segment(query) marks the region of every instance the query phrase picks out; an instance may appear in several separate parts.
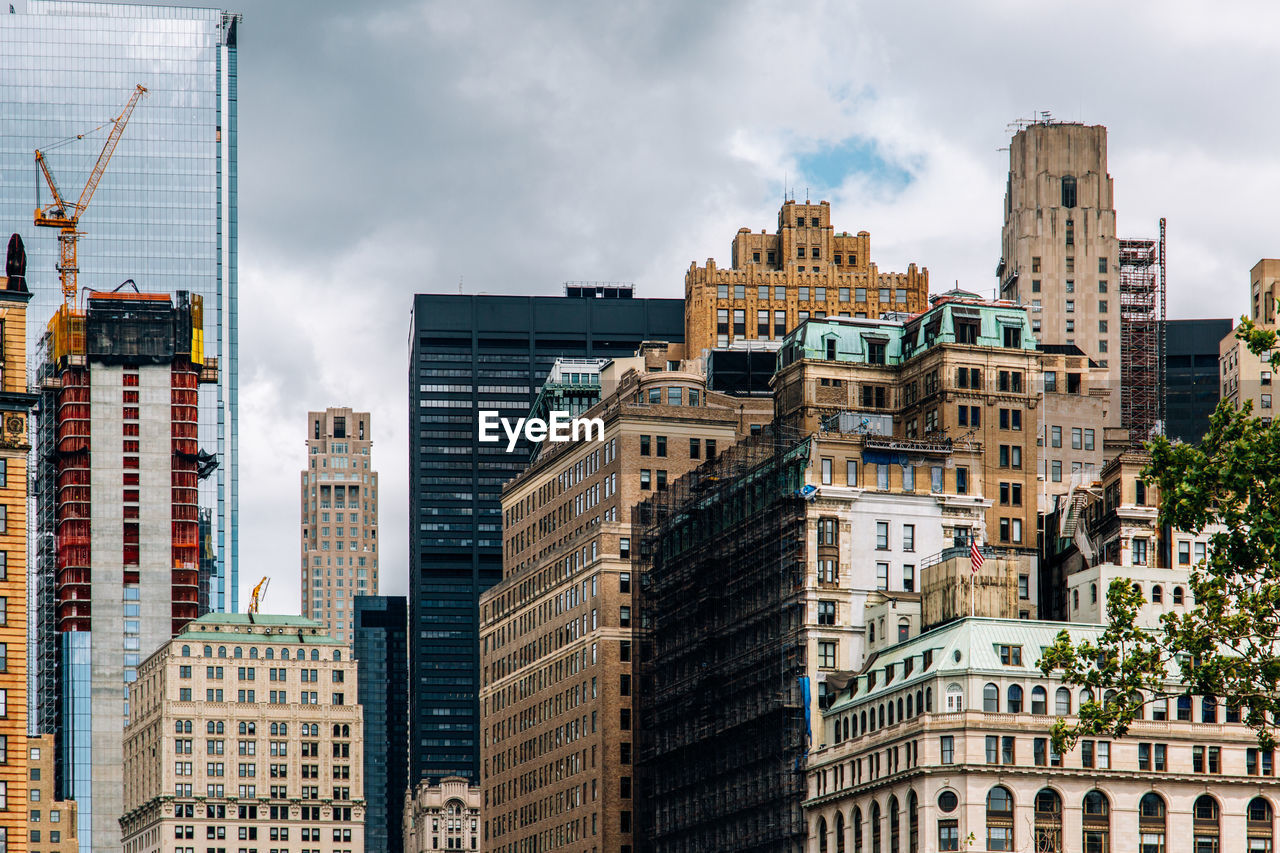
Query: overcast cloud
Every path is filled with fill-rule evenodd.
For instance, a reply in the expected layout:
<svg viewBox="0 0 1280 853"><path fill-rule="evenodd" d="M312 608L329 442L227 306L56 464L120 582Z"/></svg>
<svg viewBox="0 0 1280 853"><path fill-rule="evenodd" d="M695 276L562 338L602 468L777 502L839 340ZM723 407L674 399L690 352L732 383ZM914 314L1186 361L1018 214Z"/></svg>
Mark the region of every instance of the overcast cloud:
<svg viewBox="0 0 1280 853"><path fill-rule="evenodd" d="M786 179L799 199L830 199L836 229L872 232L872 258L886 271L927 265L934 292L959 285L989 293L995 284L1010 122L1047 109L1058 119L1107 124L1120 233L1154 237L1160 215L1169 220L1169 316L1236 316L1246 308L1247 271L1259 257L1280 255L1276 207L1280 194L1279 62L1280 8L1271 4L1105 3L670 3L246 2L240 38L241 599L262 573L274 578L264 610L298 612L299 487L306 411L336 404L371 410L381 485L382 593L403 594L407 587L407 375L409 311L414 292L558 294L565 279L633 280L641 296L679 297L690 261L728 263L729 243L739 226L774 229Z"/></svg>

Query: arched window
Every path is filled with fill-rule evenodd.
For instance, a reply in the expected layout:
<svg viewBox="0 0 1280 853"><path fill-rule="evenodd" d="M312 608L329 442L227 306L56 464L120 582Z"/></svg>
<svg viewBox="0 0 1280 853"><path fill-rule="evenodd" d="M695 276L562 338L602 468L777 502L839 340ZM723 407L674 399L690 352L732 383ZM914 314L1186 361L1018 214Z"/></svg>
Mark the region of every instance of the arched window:
<svg viewBox="0 0 1280 853"><path fill-rule="evenodd" d="M1162 603L1163 599L1163 593L1161 585L1154 585L1152 589L1151 599L1153 603Z"/></svg>
<svg viewBox="0 0 1280 853"><path fill-rule="evenodd" d="M1173 605L1182 605L1184 602L1184 594L1182 586L1175 586L1173 590Z"/></svg>
<svg viewBox="0 0 1280 853"><path fill-rule="evenodd" d="M1157 793L1149 792L1142 797L1139 804L1139 828L1140 842L1139 849L1143 851L1157 851L1163 853L1166 849L1166 803Z"/></svg>
<svg viewBox="0 0 1280 853"><path fill-rule="evenodd" d="M1090 688L1086 687L1080 691L1079 706L1082 706L1094 700L1093 692Z"/></svg>
<svg viewBox="0 0 1280 853"><path fill-rule="evenodd" d="M1130 695L1130 706L1133 708L1135 719L1145 719L1146 704L1143 698L1143 694L1139 691L1133 691Z"/></svg>
<svg viewBox="0 0 1280 853"><path fill-rule="evenodd" d="M1059 687L1055 693L1055 716L1064 717L1071 715L1071 693L1069 689L1065 687Z"/></svg>
<svg viewBox="0 0 1280 853"><path fill-rule="evenodd" d="M1192 721L1192 699L1190 695L1185 694L1177 697L1176 711L1177 719L1183 721Z"/></svg>
<svg viewBox="0 0 1280 853"><path fill-rule="evenodd" d="M1056 791L1046 788L1037 793L1034 802L1034 829L1035 843L1033 849L1038 853L1062 853L1062 800Z"/></svg>
<svg viewBox="0 0 1280 853"><path fill-rule="evenodd" d="M209 645L205 645L203 648L203 656L208 657L212 657L213 655L212 647Z"/></svg>
<svg viewBox="0 0 1280 853"><path fill-rule="evenodd" d="M1007 696L1006 709L1008 713L1019 713L1022 711L1023 693L1021 686L1014 684L1008 687L1007 692Z"/></svg>
<svg viewBox="0 0 1280 853"><path fill-rule="evenodd" d="M924 695L923 690L917 690L915 698L916 712L919 713L925 713Z"/></svg>
<svg viewBox="0 0 1280 853"><path fill-rule="evenodd" d="M878 802L873 801L869 810L871 845L871 853L882 853L881 839L882 841L881 811Z"/></svg>
<svg viewBox="0 0 1280 853"><path fill-rule="evenodd" d="M1090 595L1091 603L1096 604L1098 600L1098 589L1096 583L1092 583L1090 586Z"/></svg>
<svg viewBox="0 0 1280 853"><path fill-rule="evenodd" d="M175 733L179 734L183 733L183 720L175 720Z"/></svg>
<svg viewBox="0 0 1280 853"><path fill-rule="evenodd" d="M333 653L333 660L336 662L340 662L342 659L342 652L336 649Z"/></svg>
<svg viewBox="0 0 1280 853"><path fill-rule="evenodd" d="M888 805L889 835L889 853L900 853L900 811L899 802L896 796L891 796Z"/></svg>
<svg viewBox="0 0 1280 853"><path fill-rule="evenodd" d="M320 661L320 650L317 648L313 648L311 651L311 661Z"/></svg>
<svg viewBox="0 0 1280 853"><path fill-rule="evenodd" d="M1212 796L1205 794L1197 798L1193 806L1193 832L1194 838L1193 849L1199 853L1216 853L1220 849L1219 844L1220 831L1219 824L1220 809L1218 803Z"/></svg>
<svg viewBox="0 0 1280 853"><path fill-rule="evenodd" d="M988 683L984 686L983 693L983 712L999 712L999 689L995 683Z"/></svg>
<svg viewBox="0 0 1280 853"><path fill-rule="evenodd" d="M1217 723L1217 707L1216 698L1209 696L1204 696L1202 699L1202 723Z"/></svg>
<svg viewBox="0 0 1280 853"><path fill-rule="evenodd" d="M1031 693L1031 713L1037 715L1047 715L1047 692L1043 686L1035 686Z"/></svg>
<svg viewBox="0 0 1280 853"><path fill-rule="evenodd" d="M853 853L863 853L863 838L862 815L860 807L855 806L851 813L850 822L851 822L853 838Z"/></svg>
<svg viewBox="0 0 1280 853"><path fill-rule="evenodd" d="M816 829L816 833L818 837L819 844L818 845L819 853L828 853L828 847L827 826L825 818L819 817Z"/></svg>
<svg viewBox="0 0 1280 853"><path fill-rule="evenodd" d="M240 647L234 647L233 652L233 659L242 659L243 655L242 648Z"/></svg>
<svg viewBox="0 0 1280 853"><path fill-rule="evenodd" d="M273 648L269 647L265 649L265 658L268 660L273 660L275 656Z"/></svg>
<svg viewBox="0 0 1280 853"><path fill-rule="evenodd" d="M905 719L911 719L914 715L914 697L908 692L906 699L906 715Z"/></svg>
<svg viewBox="0 0 1280 853"><path fill-rule="evenodd" d="M882 730L885 726L885 707L882 702L878 707L877 722L876 727Z"/></svg>
<svg viewBox="0 0 1280 853"><path fill-rule="evenodd" d="M1256 797L1249 802L1246 811L1247 823L1248 851L1273 851L1273 810L1269 802L1261 797Z"/></svg>
<svg viewBox="0 0 1280 853"><path fill-rule="evenodd" d="M227 654L226 647L224 646L219 646L217 650L217 658L226 658Z"/></svg>
<svg viewBox="0 0 1280 853"><path fill-rule="evenodd" d="M910 621L905 617L903 617L898 620L898 641L901 642L909 639L910 633Z"/></svg>
<svg viewBox="0 0 1280 853"><path fill-rule="evenodd" d="M842 812L837 812L834 823L835 847L836 853L845 853L845 824Z"/></svg>
<svg viewBox="0 0 1280 853"><path fill-rule="evenodd" d="M188 645L183 645L181 648L181 657L190 657L191 653L190 646Z"/></svg>
<svg viewBox="0 0 1280 853"><path fill-rule="evenodd" d="M912 790L908 792L907 809L908 831L908 853L919 853L919 825L918 800L915 792Z"/></svg>
<svg viewBox="0 0 1280 853"><path fill-rule="evenodd" d="M902 697L899 697L896 702L897 708L897 717L900 722L905 719L903 713L903 701Z"/></svg>
<svg viewBox="0 0 1280 853"><path fill-rule="evenodd" d="M341 736L341 726L338 724L334 724L332 728L332 732L334 737L336 738Z"/></svg>
<svg viewBox="0 0 1280 853"><path fill-rule="evenodd" d="M1014 851L1013 798L1008 789L1002 786L995 786L988 794L986 802L987 851Z"/></svg>
<svg viewBox="0 0 1280 853"><path fill-rule="evenodd" d="M1103 703L1105 707L1110 707L1115 700L1117 693L1115 690L1107 690L1104 695Z"/></svg>
<svg viewBox="0 0 1280 853"><path fill-rule="evenodd" d="M925 711L932 714L932 687L927 687L925 691Z"/></svg>
<svg viewBox="0 0 1280 853"><path fill-rule="evenodd" d="M257 647L251 647L249 650L249 659L257 659L259 656L259 651Z"/></svg>
<svg viewBox="0 0 1280 853"><path fill-rule="evenodd" d="M1072 590L1073 609L1079 609L1079 589Z"/></svg>
<svg viewBox="0 0 1280 853"><path fill-rule="evenodd" d="M850 718L847 714L843 719L843 740L848 740L850 737Z"/></svg>
<svg viewBox="0 0 1280 853"><path fill-rule="evenodd" d="M860 713L859 732L860 734L864 734L868 731L867 724L867 714L865 710Z"/></svg>
<svg viewBox="0 0 1280 853"><path fill-rule="evenodd" d="M1082 829L1083 847L1084 853L1110 853L1111 849L1109 841L1109 816L1110 810L1108 798L1100 791L1092 790L1083 797Z"/></svg>
<svg viewBox="0 0 1280 853"><path fill-rule="evenodd" d="M946 712L951 713L964 711L963 691L962 687L957 683L953 683L948 685L946 696Z"/></svg>
<svg viewBox="0 0 1280 853"><path fill-rule="evenodd" d="M894 704L891 699L888 703L888 723L890 726L894 725L895 720L894 711Z"/></svg>
<svg viewBox="0 0 1280 853"><path fill-rule="evenodd" d="M289 660L289 651L286 647L280 650L280 660Z"/></svg>

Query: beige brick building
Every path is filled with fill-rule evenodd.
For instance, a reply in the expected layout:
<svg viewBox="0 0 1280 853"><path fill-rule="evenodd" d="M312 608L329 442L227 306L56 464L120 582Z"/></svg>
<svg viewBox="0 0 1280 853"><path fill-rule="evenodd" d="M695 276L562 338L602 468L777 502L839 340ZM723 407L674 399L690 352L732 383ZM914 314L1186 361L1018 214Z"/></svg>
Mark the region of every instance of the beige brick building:
<svg viewBox="0 0 1280 853"><path fill-rule="evenodd" d="M1276 406L1273 388L1273 369L1264 359L1252 354L1244 343L1236 338L1237 325L1220 343L1219 371L1221 386L1221 398L1240 408L1246 400L1252 401L1253 413L1268 423L1274 417L1273 410ZM1247 315L1261 328L1277 330L1277 314L1280 309L1280 259L1260 259L1250 271L1251 301Z"/></svg>
<svg viewBox="0 0 1280 853"><path fill-rule="evenodd" d="M28 853L78 853L76 801L57 800L54 784L54 737L50 734L27 738L29 788L27 825Z"/></svg>
<svg viewBox="0 0 1280 853"><path fill-rule="evenodd" d="M1128 445L1128 432L1117 426L1112 418L1114 399L1110 389L1109 370L1100 367L1075 346L1061 345L1042 345L1040 384L1043 395L1041 399L1041 423L1038 439L1039 512L1050 512L1055 505L1054 498L1067 495L1074 486L1086 485L1098 477L1104 464Z"/></svg>
<svg viewBox="0 0 1280 853"><path fill-rule="evenodd" d="M604 421L602 439L544 445L530 468L503 488L504 579L481 596L481 703L484 847L497 853L535 849L595 853L618 853L633 845L633 725L632 642L631 507L770 420L769 400L730 397L706 390L700 360L684 360L681 345L646 344L636 358L616 359L601 372L601 386L611 392L584 414Z"/></svg>
<svg viewBox="0 0 1280 853"><path fill-rule="evenodd" d="M445 777L435 786L424 780L405 795L403 836L405 853L433 853L438 850L483 851L480 841L481 792L479 787L471 785L465 777Z"/></svg>
<svg viewBox="0 0 1280 853"><path fill-rule="evenodd" d="M798 204L789 200L780 208L776 233L754 233L743 227L733 239L731 268L721 270L710 257L702 268L692 263L685 277L685 342L688 354L696 357L705 349L752 341L775 346L787 333L807 317L838 316L878 318L884 312L920 312L928 305L928 272L911 263L906 273L882 273L870 259L870 233L834 232L828 202Z"/></svg>
<svg viewBox="0 0 1280 853"><path fill-rule="evenodd" d="M260 850L360 853L364 849L363 748L361 707L357 703L357 671L345 644L329 636L317 622L303 617L211 613L199 618L143 662L130 692L132 719L124 734L124 815L120 820L126 853L182 853Z"/></svg>
<svg viewBox="0 0 1280 853"><path fill-rule="evenodd" d="M933 442L947 448L960 441L975 441L982 451L980 468L957 464L945 469L949 492L982 494L990 499L982 542L1032 554L1036 548L1039 393L1035 385L1041 357L1029 328L1026 309L1008 302L991 302L957 291L935 297L932 309L905 322L835 319L809 322L788 339L780 354L780 366L774 381L778 421L805 434L818 431L828 419L841 416L866 420L866 430L909 441ZM903 473L891 458L874 467L880 489L892 489Z"/></svg>
<svg viewBox="0 0 1280 853"><path fill-rule="evenodd" d="M371 468L371 421L369 413L345 408L332 408L308 414L307 467L301 474L302 553L301 558L301 613L322 623L333 638L350 644L354 636L354 596L378 594L378 473Z"/></svg>

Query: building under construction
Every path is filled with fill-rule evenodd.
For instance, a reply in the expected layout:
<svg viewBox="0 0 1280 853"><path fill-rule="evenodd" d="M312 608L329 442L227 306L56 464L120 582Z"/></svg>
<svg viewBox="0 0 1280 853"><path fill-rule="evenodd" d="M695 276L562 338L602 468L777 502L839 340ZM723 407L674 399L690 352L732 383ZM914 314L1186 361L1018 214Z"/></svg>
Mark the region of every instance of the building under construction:
<svg viewBox="0 0 1280 853"><path fill-rule="evenodd" d="M637 566L640 581L634 597L639 616L638 696L637 836L652 853L710 853L724 851L800 851L806 838L802 812L810 692L804 638L806 502L803 495L810 441L784 443L766 435L733 448L684 477L637 508L632 534L640 544Z"/></svg>
<svg viewBox="0 0 1280 853"><path fill-rule="evenodd" d="M1121 383L1121 408L1122 426L1128 430L1131 444L1139 444L1164 431L1165 418L1165 258L1165 221L1162 217L1159 223L1159 239L1119 239Z"/></svg>
<svg viewBox="0 0 1280 853"><path fill-rule="evenodd" d="M164 294L91 293L84 311L65 304L54 316L41 340L37 445L37 676L40 730L55 734L58 796L79 802L79 838L118 839L121 800L122 732L129 719L127 686L136 679L138 663L199 615L213 561L202 550L197 484L216 469L216 459L198 446L198 386L217 379L216 360L204 358L202 298L179 291L176 301Z"/></svg>

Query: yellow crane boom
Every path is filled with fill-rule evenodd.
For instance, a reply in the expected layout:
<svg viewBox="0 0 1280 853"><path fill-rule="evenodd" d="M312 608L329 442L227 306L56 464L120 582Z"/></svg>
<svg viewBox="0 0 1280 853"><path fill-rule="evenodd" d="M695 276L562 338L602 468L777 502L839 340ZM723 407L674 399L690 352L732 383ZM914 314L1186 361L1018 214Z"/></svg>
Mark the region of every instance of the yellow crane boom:
<svg viewBox="0 0 1280 853"><path fill-rule="evenodd" d="M77 291L77 255L78 221L92 199L129 119L139 99L147 93L147 89L139 84L120 114L115 120L103 148L77 201L70 205L65 201L48 166L44 153L38 148L35 152L35 160L53 197L53 204L41 207L38 196L33 223L38 226L56 227L62 230L59 236L60 258L58 267L65 302L73 299Z"/></svg>
<svg viewBox="0 0 1280 853"><path fill-rule="evenodd" d="M262 597L265 593L266 589L269 585L270 577L263 577L253 589L251 595L251 600L246 611L250 614L258 613Z"/></svg>

